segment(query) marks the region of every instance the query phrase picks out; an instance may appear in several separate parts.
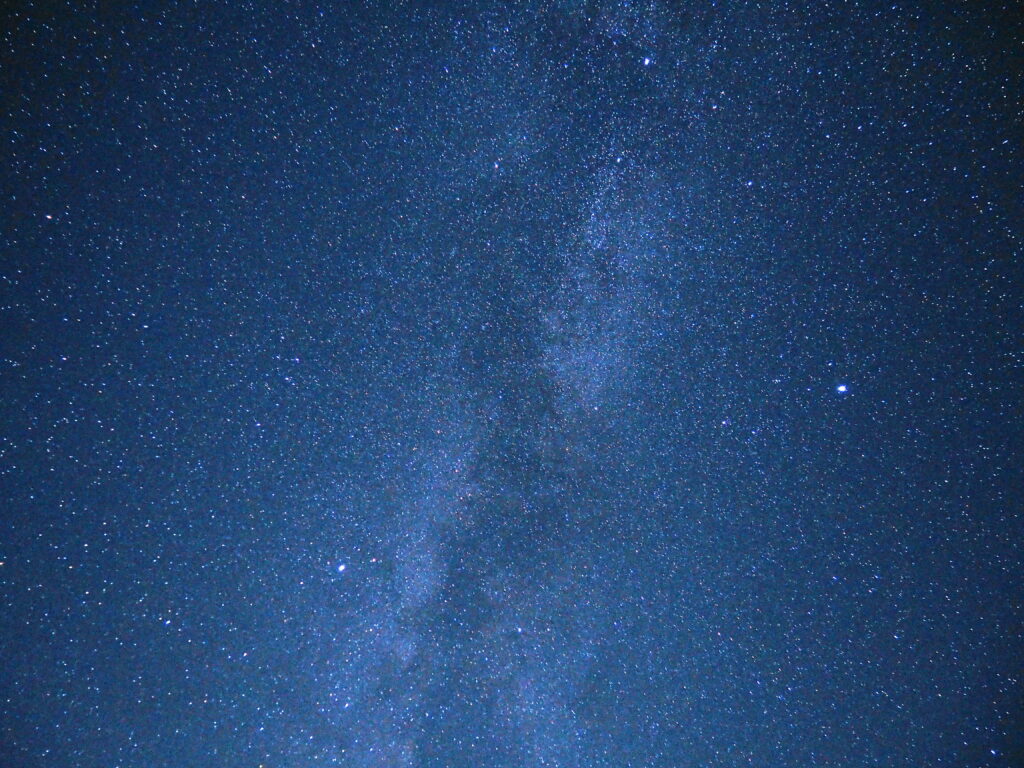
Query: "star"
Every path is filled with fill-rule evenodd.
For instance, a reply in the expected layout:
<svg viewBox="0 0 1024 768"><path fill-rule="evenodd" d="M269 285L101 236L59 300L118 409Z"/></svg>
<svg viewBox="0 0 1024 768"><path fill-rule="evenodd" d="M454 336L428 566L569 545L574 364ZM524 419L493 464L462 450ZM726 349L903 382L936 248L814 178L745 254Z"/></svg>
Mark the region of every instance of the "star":
<svg viewBox="0 0 1024 768"><path fill-rule="evenodd" d="M848 390L848 386L845 384L840 384L836 386L836 391L841 394L845 394Z"/></svg>

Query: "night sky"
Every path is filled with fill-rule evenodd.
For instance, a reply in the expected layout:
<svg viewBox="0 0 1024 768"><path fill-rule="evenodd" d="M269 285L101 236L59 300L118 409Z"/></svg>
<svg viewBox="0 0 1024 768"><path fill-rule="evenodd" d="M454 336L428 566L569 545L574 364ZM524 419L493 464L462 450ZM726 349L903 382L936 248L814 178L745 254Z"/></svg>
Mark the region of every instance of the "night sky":
<svg viewBox="0 0 1024 768"><path fill-rule="evenodd" d="M0 178L0 760L1 768L321 768L632 768L1024 765L1024 264L1024 45L1013 4L592 1L424 3L142 2L8 2L0 24L3 163Z"/></svg>

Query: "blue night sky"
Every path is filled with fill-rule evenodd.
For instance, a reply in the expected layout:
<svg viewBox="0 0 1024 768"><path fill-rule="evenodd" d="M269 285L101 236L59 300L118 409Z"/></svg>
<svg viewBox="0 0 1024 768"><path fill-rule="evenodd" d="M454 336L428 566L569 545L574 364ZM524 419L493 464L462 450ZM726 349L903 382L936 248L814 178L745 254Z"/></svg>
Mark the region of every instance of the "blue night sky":
<svg viewBox="0 0 1024 768"><path fill-rule="evenodd" d="M1024 400L1023 32L1012 3L547 1L533 2L20 2L6 3L0 24L0 94L0 768L615 768L1008 767L1024 765Z"/></svg>

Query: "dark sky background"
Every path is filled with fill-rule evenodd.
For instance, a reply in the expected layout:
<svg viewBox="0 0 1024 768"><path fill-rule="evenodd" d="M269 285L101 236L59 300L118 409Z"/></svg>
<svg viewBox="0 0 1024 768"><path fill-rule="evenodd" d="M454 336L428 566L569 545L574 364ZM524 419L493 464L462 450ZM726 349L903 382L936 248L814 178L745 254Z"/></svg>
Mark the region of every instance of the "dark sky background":
<svg viewBox="0 0 1024 768"><path fill-rule="evenodd" d="M0 24L3 167L0 179L0 758L2 768L246 767L621 768L1024 765L1024 686L1022 228L1022 42L1013 4L830 2L388 2L374 3L239 2L9 3Z"/></svg>

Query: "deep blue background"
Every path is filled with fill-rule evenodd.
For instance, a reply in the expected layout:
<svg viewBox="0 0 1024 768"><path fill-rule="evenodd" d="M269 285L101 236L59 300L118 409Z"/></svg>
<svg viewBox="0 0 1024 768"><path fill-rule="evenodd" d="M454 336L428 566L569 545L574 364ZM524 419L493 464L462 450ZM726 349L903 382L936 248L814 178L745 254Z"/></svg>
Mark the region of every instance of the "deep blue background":
<svg viewBox="0 0 1024 768"><path fill-rule="evenodd" d="M551 766L1010 766L1022 764L1022 512L1022 35L1011 4L753 3L619 2L573 3L13 3L3 14L0 320L0 766Z"/></svg>

